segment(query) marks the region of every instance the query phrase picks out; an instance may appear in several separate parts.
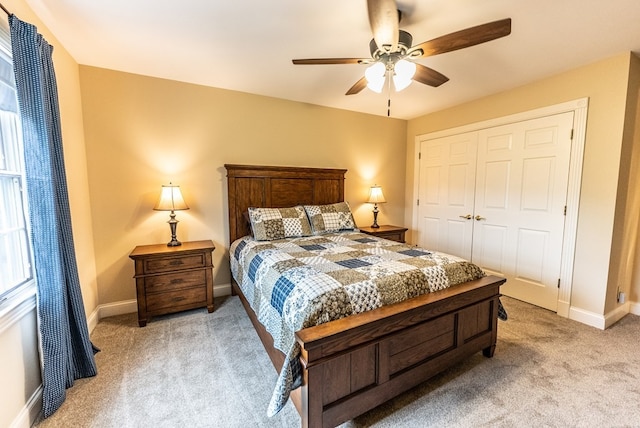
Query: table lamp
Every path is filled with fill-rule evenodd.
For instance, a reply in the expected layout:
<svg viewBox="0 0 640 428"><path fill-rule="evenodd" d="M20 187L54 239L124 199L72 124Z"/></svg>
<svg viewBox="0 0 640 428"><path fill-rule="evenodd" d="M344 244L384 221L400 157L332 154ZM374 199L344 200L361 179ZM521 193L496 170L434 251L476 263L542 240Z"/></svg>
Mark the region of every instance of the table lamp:
<svg viewBox="0 0 640 428"><path fill-rule="evenodd" d="M369 197L367 201L369 203L373 203L374 205L373 213L374 219L373 223L371 227L374 228L380 228L377 222L378 208L377 203L385 203L386 201L380 186L374 185L370 189Z"/></svg>
<svg viewBox="0 0 640 428"><path fill-rule="evenodd" d="M171 241L166 245L170 247L180 246L181 242L176 239L177 222L175 211L180 210L185 210L189 209L183 198L179 186L171 183L168 185L162 185L162 191L159 200L153 209L160 211L170 211L170 220L168 221L171 233Z"/></svg>

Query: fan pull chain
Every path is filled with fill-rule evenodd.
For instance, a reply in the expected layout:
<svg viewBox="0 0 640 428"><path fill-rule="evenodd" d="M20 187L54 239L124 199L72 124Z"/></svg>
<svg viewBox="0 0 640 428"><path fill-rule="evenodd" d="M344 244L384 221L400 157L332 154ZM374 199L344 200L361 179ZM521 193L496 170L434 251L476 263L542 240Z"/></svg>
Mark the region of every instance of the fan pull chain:
<svg viewBox="0 0 640 428"><path fill-rule="evenodd" d="M388 95L387 112L387 116L390 117L391 94L392 92L392 74L390 71L388 78L387 77L388 85Z"/></svg>

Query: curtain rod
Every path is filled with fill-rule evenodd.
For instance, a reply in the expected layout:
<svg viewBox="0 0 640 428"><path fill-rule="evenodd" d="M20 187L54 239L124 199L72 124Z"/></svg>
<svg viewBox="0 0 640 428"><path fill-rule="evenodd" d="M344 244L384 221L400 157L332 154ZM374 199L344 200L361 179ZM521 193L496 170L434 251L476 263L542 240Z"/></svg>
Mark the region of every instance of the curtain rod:
<svg viewBox="0 0 640 428"><path fill-rule="evenodd" d="M12 15L2 3L0 3L0 7L8 16Z"/></svg>

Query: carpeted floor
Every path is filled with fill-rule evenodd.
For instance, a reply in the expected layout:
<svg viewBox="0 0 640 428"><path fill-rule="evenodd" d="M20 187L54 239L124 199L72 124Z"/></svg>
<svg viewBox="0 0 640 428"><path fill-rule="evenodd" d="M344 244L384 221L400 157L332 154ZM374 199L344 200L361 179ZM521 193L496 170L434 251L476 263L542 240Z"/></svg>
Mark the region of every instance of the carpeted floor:
<svg viewBox="0 0 640 428"><path fill-rule="evenodd" d="M502 301L509 314L508 322L499 321L497 350L493 359L484 358L480 353L422 385L354 420L346 423L343 427L636 427L640 427L640 317L630 314L604 332L519 301L503 297ZM99 373L95 378L79 380L68 392L67 400L55 415L35 425L41 428L72 427L299 427L300 419L291 402L275 417L267 419L265 412L277 375L237 297L217 298L215 313L209 314L203 309L155 318L144 328L138 328L136 314L102 319L92 334L92 342L103 350L96 356Z"/></svg>

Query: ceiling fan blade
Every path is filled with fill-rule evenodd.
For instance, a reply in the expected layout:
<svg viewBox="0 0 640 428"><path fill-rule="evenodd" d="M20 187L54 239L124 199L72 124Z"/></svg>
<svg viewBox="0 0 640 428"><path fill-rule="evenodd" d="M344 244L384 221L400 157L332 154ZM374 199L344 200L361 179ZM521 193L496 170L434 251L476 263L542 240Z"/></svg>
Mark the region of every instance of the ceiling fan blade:
<svg viewBox="0 0 640 428"><path fill-rule="evenodd" d="M379 49L384 51L395 52L397 48L399 39L399 16L397 6L395 0L367 0L369 20L374 39Z"/></svg>
<svg viewBox="0 0 640 428"><path fill-rule="evenodd" d="M421 64L416 63L416 72L413 77L413 80L433 87L437 87L449 80L449 78L434 70Z"/></svg>
<svg viewBox="0 0 640 428"><path fill-rule="evenodd" d="M293 64L300 65L306 65L339 64L366 64L371 62L373 60L370 58L318 58L314 59L292 59Z"/></svg>
<svg viewBox="0 0 640 428"><path fill-rule="evenodd" d="M367 85L367 81L365 77L363 77L355 83L346 93L345 95L351 95L356 94L363 90Z"/></svg>
<svg viewBox="0 0 640 428"><path fill-rule="evenodd" d="M472 46L493 40L509 35L511 32L511 18L504 19L472 27L427 41L413 47L412 50L417 49L423 49L423 54L419 57L427 57L453 51Z"/></svg>

